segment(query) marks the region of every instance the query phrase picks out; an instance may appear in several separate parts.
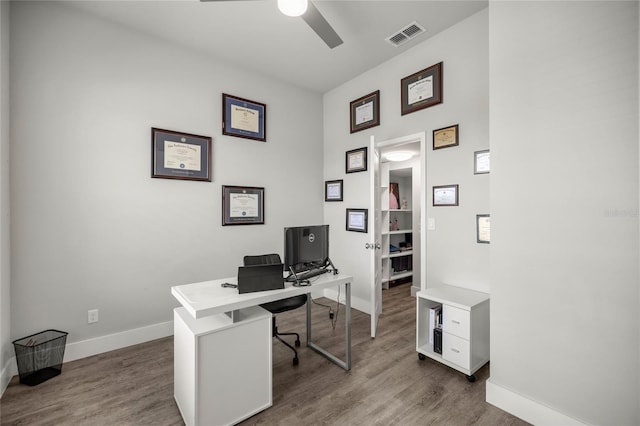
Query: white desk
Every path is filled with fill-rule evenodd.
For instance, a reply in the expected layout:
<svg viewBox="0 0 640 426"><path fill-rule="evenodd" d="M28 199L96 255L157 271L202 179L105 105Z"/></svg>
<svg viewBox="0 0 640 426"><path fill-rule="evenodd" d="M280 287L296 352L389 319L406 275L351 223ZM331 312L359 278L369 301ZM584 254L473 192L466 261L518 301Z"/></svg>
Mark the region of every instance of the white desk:
<svg viewBox="0 0 640 426"><path fill-rule="evenodd" d="M351 368L351 300L350 287L352 276L328 273L311 279L311 285L297 287L287 282L284 289L241 294L234 288L222 287L222 283L237 283L236 277L175 286L170 289L172 294L184 307L176 309L174 316L174 396L188 425L202 423L197 419L214 418L215 424L229 424L242 420L271 405L271 328L248 325L249 321L261 322L266 314L270 319L270 313L257 305L336 286L345 285L345 360L340 359L312 341L311 306L311 297L307 299L306 340L307 346L346 370ZM253 405L244 407L231 418L225 413L212 413L213 409L205 405L213 397L219 401L229 392L218 392L214 395L200 395L201 388L196 385L199 372L205 371L203 363L222 365L229 361L230 352L245 353L247 349L242 347L248 340L264 341L263 337L269 342L268 352L257 349L269 363L267 367L261 367L261 373L242 376L244 380L242 387L264 388L268 383L268 394L262 393ZM208 354L202 354L202 336L212 336L205 339L222 341L238 347L226 352L225 359L216 359L216 351L212 348ZM217 383L216 389L237 385L238 376L221 373L214 373ZM220 343L212 343L209 348L220 347ZM251 383L245 383L248 376ZM233 333L227 338L226 333Z"/></svg>

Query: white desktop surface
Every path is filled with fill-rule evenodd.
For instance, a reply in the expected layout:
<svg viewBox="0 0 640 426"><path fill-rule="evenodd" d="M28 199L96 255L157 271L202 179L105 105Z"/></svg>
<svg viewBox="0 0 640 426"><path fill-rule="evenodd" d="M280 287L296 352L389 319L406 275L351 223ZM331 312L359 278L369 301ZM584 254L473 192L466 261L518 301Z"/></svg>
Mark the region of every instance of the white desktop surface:
<svg viewBox="0 0 640 426"><path fill-rule="evenodd" d="M285 288L281 289L249 293L239 294L237 288L222 287L222 283L237 284L237 278L233 277L176 286L171 287L171 293L193 317L197 319L216 314L228 312L253 306L322 289L345 284L351 282L353 277L343 274L326 273L310 279L311 285L303 286L295 286L291 283L285 283Z"/></svg>

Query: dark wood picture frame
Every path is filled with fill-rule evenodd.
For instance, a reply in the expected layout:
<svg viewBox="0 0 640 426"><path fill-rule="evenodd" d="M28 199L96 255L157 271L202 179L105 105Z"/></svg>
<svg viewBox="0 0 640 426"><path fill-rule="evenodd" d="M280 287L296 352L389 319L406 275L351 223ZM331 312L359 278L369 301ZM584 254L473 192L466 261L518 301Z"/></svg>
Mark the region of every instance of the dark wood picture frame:
<svg viewBox="0 0 640 426"><path fill-rule="evenodd" d="M433 150L451 147L459 145L459 125L455 124L442 128L433 130L432 136L432 140Z"/></svg>
<svg viewBox="0 0 640 426"><path fill-rule="evenodd" d="M212 182L211 170L212 160L211 155L212 141L211 137L156 128L151 128L151 178L158 178L201 181Z"/></svg>
<svg viewBox="0 0 640 426"><path fill-rule="evenodd" d="M222 96L222 131L223 135L232 136L266 142L266 104L223 93Z"/></svg>
<svg viewBox="0 0 640 426"><path fill-rule="evenodd" d="M442 75L443 61L401 79L401 115L407 114L439 104L443 102L443 79Z"/></svg>
<svg viewBox="0 0 640 426"><path fill-rule="evenodd" d="M345 173L353 173L358 172L367 171L368 161L367 154L368 148L366 147L356 149L352 150L346 152L345 161Z"/></svg>
<svg viewBox="0 0 640 426"><path fill-rule="evenodd" d="M346 229L347 231L367 233L368 231L368 209L348 208L346 210Z"/></svg>
<svg viewBox="0 0 640 426"><path fill-rule="evenodd" d="M261 224L265 224L264 213L264 187L230 186L222 185L222 226L233 225L240 225Z"/></svg>
<svg viewBox="0 0 640 426"><path fill-rule="evenodd" d="M459 206L459 184L451 185L432 186L432 206Z"/></svg>
<svg viewBox="0 0 640 426"><path fill-rule="evenodd" d="M325 202L336 202L343 201L343 180L331 180L329 181L325 181Z"/></svg>
<svg viewBox="0 0 640 426"><path fill-rule="evenodd" d="M380 102L380 91L378 90L350 102L350 133L354 133L373 127L380 125L380 112L379 108Z"/></svg>

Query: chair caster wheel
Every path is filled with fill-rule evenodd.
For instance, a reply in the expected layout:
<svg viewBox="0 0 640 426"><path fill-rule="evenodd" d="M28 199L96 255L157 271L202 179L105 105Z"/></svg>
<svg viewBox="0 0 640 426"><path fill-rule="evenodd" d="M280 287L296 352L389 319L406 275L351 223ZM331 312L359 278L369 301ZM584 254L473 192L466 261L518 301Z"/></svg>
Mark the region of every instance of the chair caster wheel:
<svg viewBox="0 0 640 426"><path fill-rule="evenodd" d="M295 347L300 347L301 343L299 339L298 338L295 342Z"/></svg>
<svg viewBox="0 0 640 426"><path fill-rule="evenodd" d="M476 379L475 375L469 375L471 376L466 376L467 380L472 383L476 381Z"/></svg>
<svg viewBox="0 0 640 426"><path fill-rule="evenodd" d="M296 358L293 358L293 365L295 366L299 364L299 360L298 357L294 357Z"/></svg>
<svg viewBox="0 0 640 426"><path fill-rule="evenodd" d="M419 360L424 360L426 359L426 355L425 355L421 353L419 353L418 356Z"/></svg>

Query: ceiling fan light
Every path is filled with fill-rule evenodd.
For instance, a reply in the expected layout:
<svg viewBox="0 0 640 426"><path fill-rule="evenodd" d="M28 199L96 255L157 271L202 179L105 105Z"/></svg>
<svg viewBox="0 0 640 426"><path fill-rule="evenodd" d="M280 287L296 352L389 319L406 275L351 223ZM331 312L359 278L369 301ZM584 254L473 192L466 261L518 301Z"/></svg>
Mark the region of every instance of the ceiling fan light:
<svg viewBox="0 0 640 426"><path fill-rule="evenodd" d="M393 151L395 152L390 152L385 155L386 159L390 161L405 161L413 157L413 153L409 151Z"/></svg>
<svg viewBox="0 0 640 426"><path fill-rule="evenodd" d="M307 5L307 0L278 0L277 3L279 9L284 15L295 17L300 16L306 12L308 4Z"/></svg>

